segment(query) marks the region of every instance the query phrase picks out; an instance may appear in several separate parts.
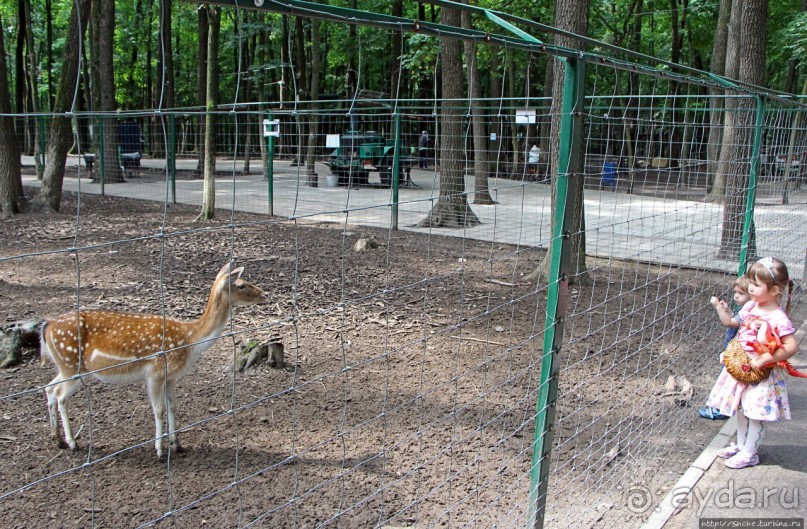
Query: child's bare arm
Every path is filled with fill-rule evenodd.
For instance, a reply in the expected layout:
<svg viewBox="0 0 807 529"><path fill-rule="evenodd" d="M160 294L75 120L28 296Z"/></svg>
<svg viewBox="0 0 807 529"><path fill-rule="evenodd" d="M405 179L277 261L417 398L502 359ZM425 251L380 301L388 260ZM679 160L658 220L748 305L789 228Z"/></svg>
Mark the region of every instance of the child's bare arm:
<svg viewBox="0 0 807 529"><path fill-rule="evenodd" d="M751 360L752 366L758 368L764 367L766 364L788 360L797 353L798 344L793 334L781 337L782 346L772 353L764 353Z"/></svg>
<svg viewBox="0 0 807 529"><path fill-rule="evenodd" d="M713 296L710 300L710 304L714 307L722 324L727 327L739 328L740 324L737 320L735 320L732 312L725 301L719 299Z"/></svg>

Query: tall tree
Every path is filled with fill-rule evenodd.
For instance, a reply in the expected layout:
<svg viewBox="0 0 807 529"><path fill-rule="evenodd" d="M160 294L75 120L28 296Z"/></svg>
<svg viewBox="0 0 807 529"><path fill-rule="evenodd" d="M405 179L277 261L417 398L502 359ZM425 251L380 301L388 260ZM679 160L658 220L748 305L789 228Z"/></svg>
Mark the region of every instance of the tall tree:
<svg viewBox="0 0 807 529"><path fill-rule="evenodd" d="M159 12L158 21L159 25L158 38L157 72L156 77L154 100L154 107L162 109L173 109L175 105L175 93L173 47L172 38L172 0L160 0L159 5ZM151 146L151 152L156 157L165 157L166 144L162 141L156 141ZM153 121L160 128L166 126L163 118L159 117ZM162 138L163 134L156 134L157 138Z"/></svg>
<svg viewBox="0 0 807 529"><path fill-rule="evenodd" d="M96 90L99 100L98 109L107 115L103 119L103 166L101 170L107 183L123 182L124 180L118 156L119 145L118 128L119 123L117 117L112 117L118 108L116 93L114 62L115 2L109 1L94 2L93 8L98 9L97 56L98 85Z"/></svg>
<svg viewBox="0 0 807 529"><path fill-rule="evenodd" d="M22 196L22 185L20 169L20 157L13 119L10 115L12 111L7 79L6 57L3 31L0 31L0 211L5 218L20 212L21 207L20 200ZM0 28L4 27L0 17Z"/></svg>
<svg viewBox="0 0 807 529"><path fill-rule="evenodd" d="M443 99L441 107L440 172L440 183L438 200L428 215L418 225L422 227L442 227L459 228L479 225L479 220L469 206L465 190L463 143L463 109L456 103L464 97L464 83L462 53L462 42L458 39L449 36L440 38L440 47L443 93ZM443 6L440 17L443 24L454 26L461 26L461 16L459 10Z"/></svg>
<svg viewBox="0 0 807 529"><path fill-rule="evenodd" d="M723 103L724 99L720 97L724 91L716 87L710 87L710 94L710 120L707 147L707 173L711 180L717 171L721 139L723 131ZM712 57L710 65L710 72L719 76L725 75L728 31L732 10L732 0L721 0L717 22L714 36Z"/></svg>
<svg viewBox="0 0 807 529"><path fill-rule="evenodd" d="M33 30L31 27L27 33L26 45L27 51L27 65L26 69L27 77L26 82L28 97L28 111L35 115L39 113L38 86L38 64L37 55L35 49ZM33 135L33 155L37 177L41 179L44 163L41 153L42 148L39 130L42 125L39 119L33 118L24 120L26 131L26 141L30 141L30 135ZM31 20L31 12L30 0L24 0L21 5L27 12L26 19Z"/></svg>
<svg viewBox="0 0 807 529"><path fill-rule="evenodd" d="M201 108L205 108L207 101L207 80L208 62L209 6L203 5L197 9L197 24L198 46L197 51L199 58L197 65L197 84L198 104ZM206 114L198 116L197 120L198 128L196 135L197 161L197 173L202 174L204 170L205 154L205 142L206 134L205 130Z"/></svg>
<svg viewBox="0 0 807 529"><path fill-rule="evenodd" d="M588 279L585 258L586 247L583 202L583 178L578 177L570 180L568 193L576 193L576 211L567 211L566 215L572 215L571 244L571 258L570 269L573 273L569 279L570 283L585 283ZM556 27L569 33L555 35L554 41L557 45L574 49L584 49L584 44L572 35L586 36L588 26L589 0L559 0L556 5ZM551 204L552 232L555 233L555 200L560 144L561 109L563 100L565 72L565 61L554 59L553 88L550 113L552 117L550 137L550 174L552 178L552 199ZM549 274L549 267L552 245L561 243L553 239L550 244L550 250L543 261L528 277L532 279L540 278L546 280ZM582 144L583 140L581 126L578 136L569 140ZM570 172L580 174L582 167L569 167Z"/></svg>
<svg viewBox="0 0 807 529"><path fill-rule="evenodd" d="M709 200L719 202L723 200L726 192L726 178L735 155L736 144L733 135L737 130L735 121L737 101L730 98L723 101L723 131L718 139L720 147L712 185L708 198ZM740 26L745 0L732 0L731 8L727 27L725 61L723 75L730 79L737 79L739 74L740 57L742 53L743 37Z"/></svg>
<svg viewBox="0 0 807 529"><path fill-rule="evenodd" d="M304 22L302 17L298 16L295 19L294 43L295 47L295 64L297 75L294 96L297 100L305 100L308 87L308 72L305 48L305 39ZM297 142L295 154L295 164L300 165L304 163L303 156L305 145L304 143L307 138L306 130L307 116L297 113Z"/></svg>
<svg viewBox="0 0 807 529"><path fill-rule="evenodd" d="M48 101L46 106L48 110L52 110L54 96L52 83L53 75L52 76L54 60L53 59L53 30L52 25L53 19L52 4L52 0L46 0L46 30L47 36L46 40L47 52L47 69Z"/></svg>
<svg viewBox="0 0 807 529"><path fill-rule="evenodd" d="M72 6L60 77L54 107L54 115L51 121L50 132L46 149L46 162L39 194L34 201L34 208L42 210L58 211L60 207L63 179L67 155L73 138L70 119L64 114L72 109L73 97L79 71L80 50L87 24L91 0L77 0Z"/></svg>
<svg viewBox="0 0 807 529"><path fill-rule="evenodd" d="M464 42L464 47L466 62L466 69L468 77L468 95L471 115L474 152L474 173L475 177L474 196L474 203L485 205L493 204L488 185L489 162L488 157L488 136L486 120L482 103L481 83L479 77L479 73L476 44L470 40ZM466 28L472 28L471 14L463 10L462 15L462 25Z"/></svg>
<svg viewBox="0 0 807 529"><path fill-rule="evenodd" d="M320 38L320 21L315 18L311 20L311 55L308 93L312 102L312 112L308 121L308 139L306 151L306 166L307 184L312 187L317 187L318 183L318 179L315 167L318 126L318 120L316 111L318 106L316 102L319 100L319 89L321 69L321 56L322 54Z"/></svg>
<svg viewBox="0 0 807 529"><path fill-rule="evenodd" d="M399 31L393 31L391 36L392 40L392 61L390 75L390 88L389 93L392 98L396 98L404 92L399 90L401 81L399 77L401 73L401 57L403 49L403 33ZM391 15L397 17L403 16L403 0L392 0Z"/></svg>
<svg viewBox="0 0 807 529"><path fill-rule="evenodd" d="M207 73L205 126L204 143L204 179L202 208L197 220L212 220L215 215L215 175L217 150L216 145L216 113L218 106L219 89L218 84L218 54L221 12L219 6L209 6L207 18L209 23L207 49Z"/></svg>
<svg viewBox="0 0 807 529"><path fill-rule="evenodd" d="M160 95L162 96L161 107L171 109L175 108L175 75L172 40L173 36L172 31L172 0L160 0L160 15L159 52L161 68L159 84L162 88Z"/></svg>
<svg viewBox="0 0 807 529"><path fill-rule="evenodd" d="M737 102L737 111L734 116L735 126L730 130L726 130L724 144L732 144L734 148L724 149L727 153L726 159L721 155L721 167L726 167L726 189L722 232L719 256L731 259L736 258L740 253L745 209L745 198L749 190L750 158L757 97L741 97ZM743 36L742 49L739 59L739 80L744 83L763 87L765 83L765 59L766 53L768 0L743 0L739 29ZM755 253L753 226L749 242L748 255L752 257Z"/></svg>

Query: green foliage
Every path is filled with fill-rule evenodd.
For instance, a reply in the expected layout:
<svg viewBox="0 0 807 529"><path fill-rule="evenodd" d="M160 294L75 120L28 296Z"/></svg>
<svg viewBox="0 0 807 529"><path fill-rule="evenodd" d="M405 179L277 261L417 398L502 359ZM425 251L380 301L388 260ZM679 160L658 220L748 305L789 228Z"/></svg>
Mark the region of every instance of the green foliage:
<svg viewBox="0 0 807 529"><path fill-rule="evenodd" d="M244 82L249 80L254 97L260 83L275 97L282 72L299 74L291 40L292 64L281 65L281 14L223 9L220 59L221 71L221 102L230 103L243 97ZM124 109L152 108L159 90L158 53L159 26L157 1L136 0L116 3L115 62L118 104ZM392 64L392 32L380 28L359 26L353 35L348 24L322 22L322 71L320 93L343 95L349 67L357 69L360 88L389 93ZM636 0L590 0L589 36L619 46L636 46L636 51L670 60L673 19L669 1L642 0L639 13L630 14ZM791 58L807 65L807 14L800 12L802 0L783 0L770 3L770 21L768 56L769 84L774 88L783 88ZM507 83L513 82L516 95L541 95L546 57L479 44L477 54L484 95L489 96L494 75ZM197 3L174 0L172 22L175 75L175 98L177 107L198 106L197 72L198 68ZM432 97L439 84L439 39L421 34L404 32L401 61L403 77L402 97ZM708 67L719 3L714 0L688 0L686 11L678 0L682 48L681 63L691 66ZM46 109L48 76L58 76L72 2L53 2L53 68L47 66L45 0L31 0L32 18L30 26L37 44L39 105ZM548 0L476 0L475 6L500 10L545 24L552 23L555 3ZM14 63L19 0L0 0L0 12L11 88L15 88L14 78L19 72ZM330 4L348 8L354 4L370 12L390 14L391 4L388 0L329 0ZM426 21L439 20L440 7L404 1L404 17L417 18L422 9ZM472 19L475 29L497 34L508 34L507 30L478 15ZM591 81L616 83L617 76L601 67ZM264 33L268 44L263 63L255 47ZM307 63L314 51L310 49L310 23L304 23ZM543 41L551 41L551 36L533 28L522 28ZM509 56L514 65L512 80L504 73ZM289 28L292 39L296 24L290 17ZM625 90L627 75L618 78ZM637 20L640 31L634 34Z"/></svg>
<svg viewBox="0 0 807 529"><path fill-rule="evenodd" d="M800 62L807 62L807 12L803 12L794 16L790 23L786 25L782 31L784 37L785 49L789 51L791 56Z"/></svg>

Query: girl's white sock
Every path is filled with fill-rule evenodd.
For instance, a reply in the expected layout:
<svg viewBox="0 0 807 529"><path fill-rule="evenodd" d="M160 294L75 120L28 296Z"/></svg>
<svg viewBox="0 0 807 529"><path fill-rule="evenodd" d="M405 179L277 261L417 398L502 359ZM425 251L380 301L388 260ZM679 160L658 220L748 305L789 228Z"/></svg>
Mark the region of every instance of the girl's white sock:
<svg viewBox="0 0 807 529"><path fill-rule="evenodd" d="M749 419L743 414L742 410L738 410L736 414L737 420L737 445L741 450L744 447L749 427Z"/></svg>
<svg viewBox="0 0 807 529"><path fill-rule="evenodd" d="M764 435L764 421L751 419L747 419L747 432L744 444L740 445L741 452L745 457L750 457L757 453L758 448Z"/></svg>

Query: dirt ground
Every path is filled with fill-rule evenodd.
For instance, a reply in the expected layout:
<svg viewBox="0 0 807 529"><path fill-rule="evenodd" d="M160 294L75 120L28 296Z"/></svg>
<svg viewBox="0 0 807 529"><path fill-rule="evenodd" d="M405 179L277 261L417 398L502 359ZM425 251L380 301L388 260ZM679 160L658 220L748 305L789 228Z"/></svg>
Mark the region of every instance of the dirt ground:
<svg viewBox="0 0 807 529"><path fill-rule="evenodd" d="M112 387L91 379L69 401L74 432L79 431L79 451L62 450L50 439L43 386L56 375L53 365L41 366L37 350L28 352L23 363L0 374L0 527L321 527L509 527L524 526L545 314L545 288L523 280L544 255L538 250L453 238L312 223L297 223L223 211L210 223L195 222L196 208L116 198L66 195L60 215L23 215L0 223L0 296L5 320L43 319L80 307L158 313L184 320L199 317L217 270L233 256L245 267L244 278L267 291L271 303L234 310L231 333L219 340L178 384L177 418L185 451L159 460L153 447L154 420L143 386ZM728 290L729 281L720 275L598 260L590 263L592 284L572 289L561 366L548 518L554 527L637 527L650 511L627 508L627 491L638 482L659 501L722 424L695 418L718 368L703 358L722 340L706 298ZM275 337L285 345L286 369L261 365L239 373L235 366L241 343ZM682 406L663 390L669 374L686 375L695 387L695 398ZM373 237L377 246L358 253L352 247L360 237Z"/></svg>

